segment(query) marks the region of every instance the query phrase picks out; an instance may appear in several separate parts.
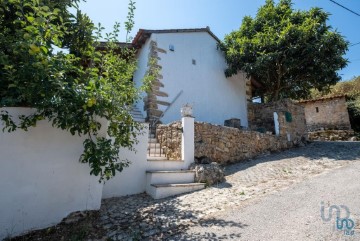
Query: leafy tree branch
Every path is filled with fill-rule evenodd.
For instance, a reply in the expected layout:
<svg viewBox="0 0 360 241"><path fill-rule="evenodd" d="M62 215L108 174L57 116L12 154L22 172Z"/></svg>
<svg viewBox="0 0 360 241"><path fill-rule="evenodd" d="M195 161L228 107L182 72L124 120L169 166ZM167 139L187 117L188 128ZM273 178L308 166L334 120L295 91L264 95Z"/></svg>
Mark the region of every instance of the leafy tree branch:
<svg viewBox="0 0 360 241"><path fill-rule="evenodd" d="M267 101L277 100L283 98L291 98L296 99L305 98L310 95L310 89L315 88L321 90L327 89L338 82L341 78L336 72L347 65L347 60L343 57L348 47L348 42L337 32L332 30L327 23L329 14L318 8L313 8L308 11L293 10L291 0L280 0L277 5L271 0L267 0L265 4L259 9L255 18L245 17L239 29L230 33L220 45L225 54L228 67L225 73L228 77L242 71L262 84L262 88L256 89L256 96L264 96Z"/></svg>
<svg viewBox="0 0 360 241"><path fill-rule="evenodd" d="M130 164L127 160L121 160L119 152L123 147L131 149L136 140L136 135L141 132L142 126L133 120L130 111L133 105L139 98L141 92L149 88L152 76L147 76L142 88L136 88L132 79L133 74L136 69L135 49L128 47L122 47L118 40L120 29L120 23L115 23L113 32L105 35L106 45L99 51L101 43L103 27L95 27L91 20L78 9L79 0L62 0L58 1L42 0L5 0L0 3L0 107L11 107L18 106L35 108L36 112L32 115L16 117L10 116L3 108L0 115L1 119L5 125L4 131L15 131L19 128L25 130L36 125L37 121L47 119L56 127L78 135L86 136L84 143L84 151L80 158L81 162L88 163L91 169L91 174L99 176L100 182L110 178ZM134 25L134 2L130 0L128 20L125 26L128 34ZM107 120L108 124L106 137L99 135L99 131L102 127L99 121L100 117ZM77 9L76 13L72 14L69 10L70 6ZM54 50L66 48L68 52ZM16 122L14 118L19 118L21 122Z"/></svg>

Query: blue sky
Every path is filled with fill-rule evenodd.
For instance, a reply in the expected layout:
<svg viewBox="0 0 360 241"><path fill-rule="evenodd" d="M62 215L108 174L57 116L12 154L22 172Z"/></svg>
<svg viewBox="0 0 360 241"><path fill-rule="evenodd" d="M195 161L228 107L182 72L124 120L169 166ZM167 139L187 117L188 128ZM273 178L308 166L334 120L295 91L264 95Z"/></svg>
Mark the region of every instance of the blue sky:
<svg viewBox="0 0 360 241"><path fill-rule="evenodd" d="M234 30L238 29L241 24L243 17L247 15L255 16L258 8L264 4L265 0L135 0L136 4L135 17L135 27L131 34L134 37L139 28L152 29L187 28L210 27L211 31L221 39L227 34ZM295 10L296 9L308 10L312 7L319 7L331 14L329 21L330 25L344 36L351 44L360 42L360 33L359 29L360 21L360 17L340 7L328 0L293 0ZM80 9L89 15L92 20L96 23L100 22L107 30L111 30L115 21L122 23L126 20L128 0L88 0L80 4ZM350 47L346 57L350 62L346 68L339 72L344 81L352 78L352 77L360 75L360 44ZM360 14L360 0L335 0L339 3ZM122 42L126 38L122 35Z"/></svg>

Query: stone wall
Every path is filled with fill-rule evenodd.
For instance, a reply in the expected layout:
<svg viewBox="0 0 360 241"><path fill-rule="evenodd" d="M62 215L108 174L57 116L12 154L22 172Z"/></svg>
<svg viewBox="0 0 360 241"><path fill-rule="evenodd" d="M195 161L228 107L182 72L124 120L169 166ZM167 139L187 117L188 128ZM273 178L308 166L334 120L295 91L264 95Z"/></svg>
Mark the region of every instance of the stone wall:
<svg viewBox="0 0 360 241"><path fill-rule="evenodd" d="M329 98L323 98L315 100L309 100L300 102L300 104L304 106L306 122L308 131L312 131L328 129L343 130L350 130L351 128L347 107L345 97L343 96L336 96Z"/></svg>
<svg viewBox="0 0 360 241"><path fill-rule="evenodd" d="M195 122L195 157L200 158L205 156L221 164L230 163L252 158L263 153L289 148L297 145L301 145L307 138L304 110L302 106L289 100L283 100L273 103L261 104L251 103L248 105L249 125L249 130L240 129L211 124L203 122ZM181 159L181 122L174 122L167 125L159 125L157 129L157 137L169 159ZM278 135L275 135L274 112L278 113Z"/></svg>
<svg viewBox="0 0 360 241"><path fill-rule="evenodd" d="M356 141L356 137L354 135L354 131L352 130L320 130L322 131L309 132L308 135L309 140L328 141Z"/></svg>
<svg viewBox="0 0 360 241"><path fill-rule="evenodd" d="M256 131L240 130L236 128L228 127L201 122L195 122L195 157L200 158L204 156L208 157L218 163L223 164L232 163L251 158L270 151L277 151L301 144L300 139L290 141L284 136L276 136L272 134L261 133ZM170 159L177 159L181 158L181 122L174 122L167 125L159 125L157 131L157 137L159 141L165 149Z"/></svg>
<svg viewBox="0 0 360 241"><path fill-rule="evenodd" d="M168 159L173 160L180 160L181 158L181 152L182 130L182 123L179 121L175 122L173 122L167 125L158 125L156 129L156 137L158 140L163 151Z"/></svg>
<svg viewBox="0 0 360 241"><path fill-rule="evenodd" d="M250 130L257 131L265 133L270 133L275 134L274 113L275 111L278 115L279 127L279 136L289 138L293 142L297 143L301 141L306 137L306 126L304 110L303 106L288 99L284 99L276 102L266 103L248 103L248 110L249 126Z"/></svg>
<svg viewBox="0 0 360 241"><path fill-rule="evenodd" d="M271 134L266 134L254 131L240 130L235 128L216 125L212 125L208 123L195 123L195 157L199 158L205 156L220 164L233 163L243 160L249 159L264 153L271 151L276 151L290 147L293 145L285 139Z"/></svg>

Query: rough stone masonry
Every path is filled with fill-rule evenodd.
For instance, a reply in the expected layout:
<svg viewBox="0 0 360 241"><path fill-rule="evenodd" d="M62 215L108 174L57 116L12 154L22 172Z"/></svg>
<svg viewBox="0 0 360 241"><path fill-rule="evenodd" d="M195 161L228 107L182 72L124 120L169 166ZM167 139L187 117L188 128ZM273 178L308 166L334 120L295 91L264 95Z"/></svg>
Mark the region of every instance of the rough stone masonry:
<svg viewBox="0 0 360 241"><path fill-rule="evenodd" d="M222 126L203 122L195 122L195 158L207 157L220 164L227 164L249 159L264 153L282 150L298 145L302 145L306 137L306 128L303 107L288 100L284 100L270 104L259 104L249 105L249 110L252 114L249 117L250 125L254 130L248 130ZM169 159L181 159L181 122L174 122L167 125L159 125L157 129L157 137ZM280 134L277 136L273 134L273 127L271 123L273 120L273 112L277 112L279 117ZM263 133L255 130L260 128L264 129ZM291 114L291 120L288 119Z"/></svg>

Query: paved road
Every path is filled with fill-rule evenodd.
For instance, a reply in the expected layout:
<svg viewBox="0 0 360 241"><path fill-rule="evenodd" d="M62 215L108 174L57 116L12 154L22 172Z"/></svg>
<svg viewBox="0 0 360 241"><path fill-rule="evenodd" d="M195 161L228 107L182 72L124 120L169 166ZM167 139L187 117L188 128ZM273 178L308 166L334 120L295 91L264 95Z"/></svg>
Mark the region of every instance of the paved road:
<svg viewBox="0 0 360 241"><path fill-rule="evenodd" d="M187 230L185 234L184 233L174 237L174 240L274 240L278 241L285 240L360 240L360 162L356 161L348 165L319 175L299 183L293 185L287 189L270 194L262 198L254 199L247 205L242 207L238 207L219 213L208 219L203 221ZM350 212L350 218L355 222L354 235L350 236L345 236L343 232L335 229L335 211L331 220L327 222L322 220L321 215L321 209L322 201L324 204L324 215L327 219L330 205L346 205ZM342 208L339 216L344 217L346 212Z"/></svg>
<svg viewBox="0 0 360 241"><path fill-rule="evenodd" d="M360 160L360 142L317 142L301 148L296 148L282 152L264 155L253 160L245 161L226 167L226 181L200 191L169 198L155 200L144 194L134 195L118 198L112 198L104 200L100 211L100 225L106 230L107 236L113 240L130 240L135 237L141 240L178 240L179 234L183 233L189 226L196 225L203 219L212 215L216 215L231 208L241 208L254 200L258 200L272 194L320 174L329 172ZM225 227L231 225L235 227L240 226L236 223L224 224ZM282 222L276 219L277 213L273 219L268 222ZM189 238L183 238L191 240L197 238L193 235ZM266 219L261 225L268 225ZM210 239L205 235L204 240ZM235 241L239 238L234 236Z"/></svg>
<svg viewBox="0 0 360 241"><path fill-rule="evenodd" d="M60 230L58 226L53 228L54 234L47 229L27 235L27 239L23 236L16 240L69 240L61 233L70 234L80 232L84 226L88 232L88 241L96 237L102 240L142 240L146 241L161 240L285 240L346 240L342 233L333 229L335 221L334 217L330 222L323 222L320 217L320 204L324 202L326 214L331 205L347 205L351 212L351 217L360 228L360 200L359 196L360 176L360 142L316 142L304 147L291 149L283 152L265 154L252 160L244 161L226 167L226 182L221 183L197 192L156 200L145 194L140 194L103 200L98 219L87 219L81 224L72 224L71 227L77 227L72 231L64 224ZM360 229L355 229L355 234L347 240L360 240ZM91 230L89 224L93 226Z"/></svg>

